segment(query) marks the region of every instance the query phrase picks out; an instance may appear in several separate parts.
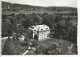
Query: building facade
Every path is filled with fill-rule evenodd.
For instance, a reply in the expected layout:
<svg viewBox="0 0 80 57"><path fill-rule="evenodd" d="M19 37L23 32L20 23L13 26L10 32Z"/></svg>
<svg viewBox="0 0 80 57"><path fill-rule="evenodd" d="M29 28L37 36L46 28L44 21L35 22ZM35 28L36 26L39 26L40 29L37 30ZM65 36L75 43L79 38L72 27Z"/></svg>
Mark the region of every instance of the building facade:
<svg viewBox="0 0 80 57"><path fill-rule="evenodd" d="M34 25L36 26L32 26L28 28L31 29L33 32L33 39L36 34L38 36L38 40L43 39L45 39L49 37L50 32L50 28L46 25Z"/></svg>

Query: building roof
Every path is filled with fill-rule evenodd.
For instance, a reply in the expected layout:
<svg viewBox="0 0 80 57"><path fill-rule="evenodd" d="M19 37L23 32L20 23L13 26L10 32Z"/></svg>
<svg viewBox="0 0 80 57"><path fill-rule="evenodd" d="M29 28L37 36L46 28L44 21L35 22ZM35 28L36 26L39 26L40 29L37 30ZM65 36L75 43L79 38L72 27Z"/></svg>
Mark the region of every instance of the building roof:
<svg viewBox="0 0 80 57"><path fill-rule="evenodd" d="M35 25L37 26L32 26L28 29L31 29L35 31L41 31L50 30L48 26L46 25Z"/></svg>

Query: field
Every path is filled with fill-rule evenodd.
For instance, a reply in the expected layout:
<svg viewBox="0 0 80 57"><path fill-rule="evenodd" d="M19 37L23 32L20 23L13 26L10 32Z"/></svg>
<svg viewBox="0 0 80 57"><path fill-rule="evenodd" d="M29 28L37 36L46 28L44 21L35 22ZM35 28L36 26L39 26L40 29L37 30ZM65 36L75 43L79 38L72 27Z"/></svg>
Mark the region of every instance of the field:
<svg viewBox="0 0 80 57"><path fill-rule="evenodd" d="M70 54L68 54L69 50L68 50L68 47L71 47L72 44L75 46L75 44L69 41L63 40L63 39L56 39L56 38L52 38L52 39L50 38L50 39L46 39L39 42L39 45L43 46L38 49L41 50L47 48L49 44L53 44L53 45L56 44L56 45L59 45L59 43L61 43L59 47L61 47L62 50L62 53L59 53L60 55L65 54L65 55L70 55ZM30 50L29 52L26 53L26 55L36 55L33 51ZM73 54L76 55L75 51L76 52L76 47L71 48L74 49L74 51L71 51ZM37 55L43 55L43 53L39 53ZM50 46L49 49L52 47ZM57 54L55 54L56 56ZM54 55L54 54L51 54ZM41 49L41 48L43 48ZM54 50L55 50L55 49ZM39 51L38 51L39 52ZM55 52L56 53L56 52ZM49 54L50 55L50 54Z"/></svg>
<svg viewBox="0 0 80 57"><path fill-rule="evenodd" d="M1 45L2 49L2 53L1 51L2 55L17 55L15 54L20 55L21 55L29 48L26 46L22 45L19 41L15 41L6 39L3 39L2 42L2 47ZM8 44L10 45L7 45ZM7 49L8 49L8 50L7 51ZM3 52L4 52L4 53L3 54Z"/></svg>
<svg viewBox="0 0 80 57"><path fill-rule="evenodd" d="M63 13L68 14L73 12L69 11L64 11L60 12L54 11L21 11L21 10L17 12L12 11L14 12L8 11L3 11L2 14L4 15L8 15L13 13L18 14L18 13L25 14L30 14L34 13L39 14L47 13L49 14L53 14L57 13L55 14L60 13L65 14Z"/></svg>
<svg viewBox="0 0 80 57"><path fill-rule="evenodd" d="M40 42L40 44L43 44L41 45L46 44L51 44L51 43L59 45L59 43L61 43L59 47L63 48L62 49L62 51L65 55L68 51L68 47L70 47L72 43L73 44L75 45L75 44L69 41L61 39L51 38L53 39L48 39Z"/></svg>
<svg viewBox="0 0 80 57"><path fill-rule="evenodd" d="M59 47L63 48L62 49L62 51L63 53L61 54L67 54L68 50L68 47L71 47L71 43L72 44L75 46L75 44L69 41L68 41L61 39L51 38L50 38L43 40L39 41L39 45L45 46L44 47L44 49L48 47L49 44L54 44L59 45L59 43L61 43ZM15 48L13 49L20 50L19 49L24 51L18 51L20 52L16 51L18 52L14 51L15 52L19 55L23 54L27 49L27 46L22 46L19 44L18 43L17 49ZM30 54L34 55L37 53L35 53L31 50L32 51L29 51L25 54L28 55L32 55ZM75 54L77 53L73 52L76 51L76 47L75 47L73 48L71 49L75 49L73 50L75 51L71 51ZM6 39L3 40L4 42L2 42L2 46L5 44L5 40L8 40ZM41 55L41 53L40 53L37 55ZM4 46L4 48L5 48L5 47Z"/></svg>

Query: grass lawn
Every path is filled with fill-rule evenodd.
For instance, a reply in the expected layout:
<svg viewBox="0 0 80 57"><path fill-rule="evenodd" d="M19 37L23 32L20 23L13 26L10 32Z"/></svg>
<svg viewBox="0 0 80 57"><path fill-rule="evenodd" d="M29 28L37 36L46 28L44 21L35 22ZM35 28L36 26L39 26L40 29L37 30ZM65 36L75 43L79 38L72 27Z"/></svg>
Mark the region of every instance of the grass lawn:
<svg viewBox="0 0 80 57"><path fill-rule="evenodd" d="M75 44L69 41L61 39L51 38L50 39L46 39L39 42L40 45L45 45L46 47L46 44L50 44L54 43L58 45L60 43L61 43L60 46L61 47L63 52L64 52L65 55L68 50L68 47L70 47L72 43L74 46ZM75 48L75 50L76 50L76 49Z"/></svg>
<svg viewBox="0 0 80 57"><path fill-rule="evenodd" d="M2 51L4 51L2 52L2 55L20 55L23 54L28 49L28 46L27 45L22 45L22 43L19 42L19 41L13 41L13 40L8 41L8 39L4 39L4 40L2 40ZM10 52L10 53L7 53L7 52ZM7 49L8 51L6 51ZM10 54L10 53L12 53Z"/></svg>
<svg viewBox="0 0 80 57"><path fill-rule="evenodd" d="M60 42L60 46L58 46L62 48L62 52L65 52L62 54L66 54L67 50L68 52L68 47L72 46L71 45L71 44L75 44L71 42L66 40L54 38L50 38L43 40L39 41L39 45L44 45L44 48L47 47L48 44L54 44L54 43L58 45L59 45ZM24 46L19 43L19 41L12 41L12 44L9 45L12 46L11 48L14 53L14 54L19 55L23 54L27 49L27 46ZM34 55L36 54L34 52L30 50L26 55ZM6 40L2 40L2 48L5 44ZM37 54L35 55L40 55L41 54ZM75 48L74 50L76 50ZM5 48L5 47L4 46L4 48Z"/></svg>
<svg viewBox="0 0 80 57"><path fill-rule="evenodd" d="M66 40L53 38L49 38L47 39L46 39L39 41L39 46L42 45L44 47L40 47L38 48L40 52L41 49L44 49L48 47L48 44L55 44L59 45L59 43L61 43L59 47L63 48L62 49L62 54L61 55L68 55L67 51L68 53L68 47L70 47L72 43L73 45L75 44L71 42ZM25 55L43 55L43 53L40 53L36 54L32 51L31 50ZM53 54L55 55L59 55L60 54ZM73 52L75 56L76 53ZM76 49L73 50L76 51Z"/></svg>
<svg viewBox="0 0 80 57"><path fill-rule="evenodd" d="M50 39L46 39L39 42L41 44L47 44L53 42L57 44L60 43L64 46L64 45L68 47L69 46L74 43L71 42L66 40L53 38L48 38Z"/></svg>

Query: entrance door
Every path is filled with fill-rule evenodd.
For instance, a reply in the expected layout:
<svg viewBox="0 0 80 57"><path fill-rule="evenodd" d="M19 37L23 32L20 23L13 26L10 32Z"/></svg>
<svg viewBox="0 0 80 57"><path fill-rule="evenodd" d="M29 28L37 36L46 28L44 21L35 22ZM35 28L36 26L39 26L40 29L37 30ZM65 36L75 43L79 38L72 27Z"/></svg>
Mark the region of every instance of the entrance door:
<svg viewBox="0 0 80 57"><path fill-rule="evenodd" d="M38 35L36 33L34 36L35 41L36 40L38 40Z"/></svg>

